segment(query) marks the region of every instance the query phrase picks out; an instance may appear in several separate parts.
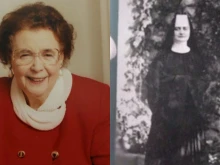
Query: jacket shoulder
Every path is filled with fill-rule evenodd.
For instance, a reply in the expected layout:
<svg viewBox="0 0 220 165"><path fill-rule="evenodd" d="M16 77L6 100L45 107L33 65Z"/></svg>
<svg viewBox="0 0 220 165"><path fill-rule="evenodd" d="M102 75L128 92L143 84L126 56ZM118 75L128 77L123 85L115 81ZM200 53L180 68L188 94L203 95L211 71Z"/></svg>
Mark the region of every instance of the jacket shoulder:
<svg viewBox="0 0 220 165"><path fill-rule="evenodd" d="M77 108L78 113L83 114L83 113L90 114L100 113L100 108L101 110L103 106L103 102L105 104L105 108L103 108L103 110L108 112L110 108L110 88L109 86L105 84L89 78L82 77L77 75L73 75L73 82L72 89L67 101L67 105L73 106L74 108L77 107L76 110Z"/></svg>
<svg viewBox="0 0 220 165"><path fill-rule="evenodd" d="M76 75L73 74L72 77L73 75L73 90L76 90L81 93L85 93L84 92L89 94L89 92L94 92L93 95L100 94L98 93L102 92L106 90L109 90L109 86L108 85L97 81L92 79Z"/></svg>
<svg viewBox="0 0 220 165"><path fill-rule="evenodd" d="M0 77L0 95L10 94L11 79L11 78L6 77L2 77L1 79Z"/></svg>

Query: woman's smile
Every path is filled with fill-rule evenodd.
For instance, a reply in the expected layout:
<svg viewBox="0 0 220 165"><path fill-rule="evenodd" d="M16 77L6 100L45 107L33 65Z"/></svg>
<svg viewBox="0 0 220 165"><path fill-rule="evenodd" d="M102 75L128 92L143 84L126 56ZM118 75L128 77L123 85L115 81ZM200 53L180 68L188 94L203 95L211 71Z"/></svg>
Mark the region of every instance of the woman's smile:
<svg viewBox="0 0 220 165"><path fill-rule="evenodd" d="M37 78L39 77L27 77L30 82L34 84L41 84L45 81L47 77Z"/></svg>

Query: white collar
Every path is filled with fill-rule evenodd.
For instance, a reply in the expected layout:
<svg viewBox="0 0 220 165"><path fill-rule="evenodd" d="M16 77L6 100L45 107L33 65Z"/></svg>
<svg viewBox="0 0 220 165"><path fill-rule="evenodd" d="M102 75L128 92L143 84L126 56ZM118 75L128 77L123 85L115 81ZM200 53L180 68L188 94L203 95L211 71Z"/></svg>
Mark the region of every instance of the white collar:
<svg viewBox="0 0 220 165"><path fill-rule="evenodd" d="M58 77L57 81L54 86L45 102L39 107L37 111L27 105L24 95L21 89L17 85L15 77L13 78L11 88L11 99L14 107L14 111L17 116L21 120L25 123L34 128L43 131L50 130L58 126L62 121L64 117L66 110L66 106L65 102L67 99L70 93L72 86L72 76L69 70L62 68L63 75Z"/></svg>

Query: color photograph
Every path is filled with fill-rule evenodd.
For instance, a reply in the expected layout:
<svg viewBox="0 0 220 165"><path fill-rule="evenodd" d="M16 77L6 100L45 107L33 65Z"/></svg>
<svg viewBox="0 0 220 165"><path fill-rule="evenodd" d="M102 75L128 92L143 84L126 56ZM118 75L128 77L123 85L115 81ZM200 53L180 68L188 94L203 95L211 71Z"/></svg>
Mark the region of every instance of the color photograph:
<svg viewBox="0 0 220 165"><path fill-rule="evenodd" d="M45 0L42 2L31 0L9 0L0 2L0 60L1 64L0 69L0 104L1 108L0 123L0 165L61 165L110 165L110 86L109 25L109 1L105 0L90 1L92 0L74 1L66 0L62 1L56 0Z"/></svg>

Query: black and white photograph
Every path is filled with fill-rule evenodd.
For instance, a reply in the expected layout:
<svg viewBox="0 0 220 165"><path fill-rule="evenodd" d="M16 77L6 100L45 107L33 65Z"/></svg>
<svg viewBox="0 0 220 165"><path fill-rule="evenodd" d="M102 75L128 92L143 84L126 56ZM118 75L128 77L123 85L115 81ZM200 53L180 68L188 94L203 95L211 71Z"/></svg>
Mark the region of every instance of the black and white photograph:
<svg viewBox="0 0 220 165"><path fill-rule="evenodd" d="M220 49L220 2L217 0L119 0L118 7L117 62L116 122L115 151L115 165L220 165Z"/></svg>

